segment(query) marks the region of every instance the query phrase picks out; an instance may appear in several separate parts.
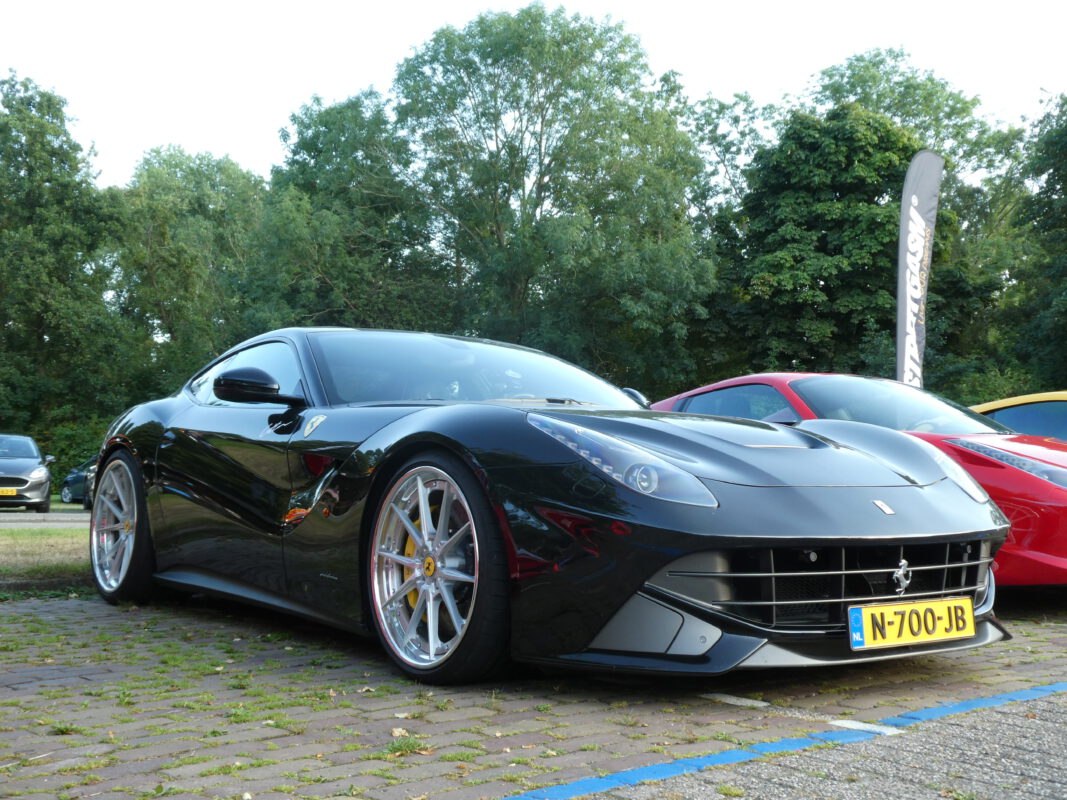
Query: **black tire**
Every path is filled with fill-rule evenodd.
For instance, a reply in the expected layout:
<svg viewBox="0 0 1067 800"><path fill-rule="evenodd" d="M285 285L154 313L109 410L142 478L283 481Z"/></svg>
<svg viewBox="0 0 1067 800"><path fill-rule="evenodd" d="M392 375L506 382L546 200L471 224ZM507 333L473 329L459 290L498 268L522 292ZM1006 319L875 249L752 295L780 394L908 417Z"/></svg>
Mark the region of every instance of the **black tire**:
<svg viewBox="0 0 1067 800"><path fill-rule="evenodd" d="M37 513L44 514L50 512L51 499L50 495L45 501L35 506L34 509Z"/></svg>
<svg viewBox="0 0 1067 800"><path fill-rule="evenodd" d="M408 676L424 682L441 684L466 683L489 677L506 663L509 647L508 577L503 539L484 491L469 468L451 454L432 452L409 460L395 474L378 501L365 562L368 592L376 629L389 657ZM448 524L441 526L443 511L447 513ZM423 520L424 510L430 523Z"/></svg>
<svg viewBox="0 0 1067 800"><path fill-rule="evenodd" d="M124 450L118 450L109 457L102 470L92 510L90 526L90 561L97 590L104 599L113 604L128 601L146 602L154 593L155 560L146 510L144 483L141 470L134 457Z"/></svg>
<svg viewBox="0 0 1067 800"><path fill-rule="evenodd" d="M60 498L63 503L68 504L73 503L73 495L69 486L70 485L62 485L60 492Z"/></svg>

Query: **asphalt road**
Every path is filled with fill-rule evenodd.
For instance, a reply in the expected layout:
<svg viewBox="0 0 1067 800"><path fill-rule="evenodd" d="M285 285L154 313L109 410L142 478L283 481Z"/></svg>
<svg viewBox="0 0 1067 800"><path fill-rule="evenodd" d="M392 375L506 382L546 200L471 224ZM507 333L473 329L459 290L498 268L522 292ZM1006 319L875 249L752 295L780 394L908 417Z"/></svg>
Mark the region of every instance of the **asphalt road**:
<svg viewBox="0 0 1067 800"><path fill-rule="evenodd" d="M75 527L83 525L88 529L90 513L86 510L78 510L73 508L69 510L58 510L43 514L22 509L0 509L0 529L50 527Z"/></svg>
<svg viewBox="0 0 1067 800"><path fill-rule="evenodd" d="M991 798L1067 797L1060 765L1067 736L1067 589L1001 593L999 608L1016 638L977 650L859 667L738 673L702 680L634 680L516 670L505 680L468 687L428 688L402 678L385 662L378 645L262 611L198 599L173 599L148 607L110 606L93 596L0 603L0 796L89 797L111 800L152 797L285 799L356 796L376 800L500 798L514 794L532 800L650 798Z"/></svg>

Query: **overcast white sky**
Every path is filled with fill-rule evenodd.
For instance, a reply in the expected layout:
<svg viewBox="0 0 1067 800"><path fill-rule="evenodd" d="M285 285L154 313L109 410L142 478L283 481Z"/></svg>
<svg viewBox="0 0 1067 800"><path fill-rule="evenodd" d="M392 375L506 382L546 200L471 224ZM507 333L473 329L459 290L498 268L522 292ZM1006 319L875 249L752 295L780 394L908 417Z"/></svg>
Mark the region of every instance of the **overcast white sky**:
<svg viewBox="0 0 1067 800"><path fill-rule="evenodd" d="M73 136L86 148L93 146L99 185L125 185L147 149L174 143L189 152L231 156L241 166L264 176L285 157L277 133L314 94L335 103L371 86L387 93L396 66L445 24L460 28L484 10L512 11L529 3L510 0L377 0L373 2L202 0L11 0L0 13L0 69L5 78L9 69L66 98ZM984 116L1013 123L1040 115L1043 98L1067 92L1067 63L1063 46L1067 7L1045 0L866 2L862 0L614 0L571 0L562 4L569 13L620 22L643 43L654 73L677 70L691 99L750 91L759 103L777 103L787 94L799 94L819 71L872 48L903 47L915 67L929 69L963 93L980 96Z"/></svg>

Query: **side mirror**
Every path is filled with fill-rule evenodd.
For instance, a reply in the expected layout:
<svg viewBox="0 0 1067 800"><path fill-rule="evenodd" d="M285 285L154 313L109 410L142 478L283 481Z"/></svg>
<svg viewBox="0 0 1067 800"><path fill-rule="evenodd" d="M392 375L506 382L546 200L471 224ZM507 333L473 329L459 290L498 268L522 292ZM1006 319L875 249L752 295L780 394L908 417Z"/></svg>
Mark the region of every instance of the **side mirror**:
<svg viewBox="0 0 1067 800"><path fill-rule="evenodd" d="M224 372L214 380L213 389L216 396L223 400L234 402L261 402L287 405L293 407L304 407L308 404L303 396L282 395L277 381L265 371L255 367L239 367Z"/></svg>
<svg viewBox="0 0 1067 800"><path fill-rule="evenodd" d="M644 408L649 408L650 403L646 397L639 391L633 388L625 387L620 390Z"/></svg>
<svg viewBox="0 0 1067 800"><path fill-rule="evenodd" d="M46 465L50 465L56 461L56 457L53 455L47 455L43 458Z"/></svg>

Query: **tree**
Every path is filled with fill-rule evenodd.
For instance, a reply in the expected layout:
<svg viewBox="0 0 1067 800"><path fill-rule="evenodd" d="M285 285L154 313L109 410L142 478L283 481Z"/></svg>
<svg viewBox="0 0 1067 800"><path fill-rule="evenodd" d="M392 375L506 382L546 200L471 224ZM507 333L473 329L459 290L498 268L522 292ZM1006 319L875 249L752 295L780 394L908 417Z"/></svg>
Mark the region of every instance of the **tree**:
<svg viewBox="0 0 1067 800"><path fill-rule="evenodd" d="M1067 332L1067 94L1048 102L1048 110L1036 124L1033 137L1027 149L1026 175L1034 184L1035 190L1022 206L1018 220L1022 228L1032 234L1039 248L1020 261L1013 273L1017 280L1009 288L1007 299L1010 305L1006 326L1023 334L1015 344L1017 355L1034 369L1038 388L1058 389L1067 384L1067 365L1064 361L1061 345Z"/></svg>
<svg viewBox="0 0 1067 800"><path fill-rule="evenodd" d="M114 306L140 331L141 363L151 367L142 384L147 394L171 391L206 360L254 332L243 324L249 302L244 285L255 272L253 237L260 223L264 188L263 181L227 158L217 159L207 154L190 155L175 146L151 150L140 164L122 198L123 224L115 260L116 275L111 288Z"/></svg>
<svg viewBox="0 0 1067 800"><path fill-rule="evenodd" d="M87 156L68 133L64 99L13 73L0 82L0 286L3 292L3 322L0 326L0 430L33 432L48 448L51 428L70 420L83 420L105 414L127 399L115 390L115 364L111 341L110 311L104 300L109 265L99 255L114 219L106 198L94 187Z"/></svg>
<svg viewBox="0 0 1067 800"><path fill-rule="evenodd" d="M454 266L433 250L429 212L404 179L414 157L409 142L398 133L381 97L369 91L327 108L317 98L292 118L295 133L283 136L290 149L284 166L274 171L263 237L265 269L258 296L274 299L273 319L283 324L327 324L451 331L459 324L459 277Z"/></svg>
<svg viewBox="0 0 1067 800"><path fill-rule="evenodd" d="M483 14L461 31L445 27L399 68L394 86L398 122L416 147L418 169L407 173L433 217L434 246L461 269L474 298L465 329L497 338L541 346L622 380L655 388L687 368L685 317L698 314L711 282L709 265L698 257L687 218L687 193L701 166L666 97L648 86L649 73L637 41L620 28L532 5L513 14Z"/></svg>
<svg viewBox="0 0 1067 800"><path fill-rule="evenodd" d="M949 159L949 170L957 169L968 172L979 170L997 170L1011 154L1011 149L1023 132L1017 128L998 129L977 114L981 98L966 96L930 71L922 71L908 64L908 54L899 49L876 49L851 57L843 64L830 67L822 71L818 82L808 93L807 99L815 109L824 111L852 102L868 110L885 115L918 137L925 147L932 149Z"/></svg>
<svg viewBox="0 0 1067 800"><path fill-rule="evenodd" d="M892 330L895 305L895 264L900 190L909 160L919 146L914 138L887 118L851 104L830 111L824 118L797 111L790 116L776 144L758 151L747 173L749 188L742 205L747 225L741 239L744 261L738 271L738 289L743 301L737 321L750 348L750 362L762 368L831 371L870 371L869 355L877 340Z"/></svg>

